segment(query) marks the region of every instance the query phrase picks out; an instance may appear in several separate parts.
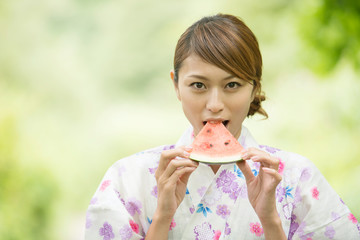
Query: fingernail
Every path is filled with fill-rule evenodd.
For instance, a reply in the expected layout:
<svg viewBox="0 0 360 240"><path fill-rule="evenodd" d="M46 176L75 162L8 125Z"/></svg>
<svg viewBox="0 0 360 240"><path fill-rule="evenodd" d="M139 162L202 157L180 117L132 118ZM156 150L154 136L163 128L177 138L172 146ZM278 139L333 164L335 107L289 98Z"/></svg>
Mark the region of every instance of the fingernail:
<svg viewBox="0 0 360 240"><path fill-rule="evenodd" d="M184 151L183 154L185 157L189 157L190 155L190 153L186 151Z"/></svg>
<svg viewBox="0 0 360 240"><path fill-rule="evenodd" d="M243 160L244 159L248 158L248 153L245 152L242 156Z"/></svg>
<svg viewBox="0 0 360 240"><path fill-rule="evenodd" d="M258 156L255 156L251 157L252 162L253 161L255 161L259 160L259 157Z"/></svg>
<svg viewBox="0 0 360 240"><path fill-rule="evenodd" d="M190 151L194 148L191 146L186 146L185 149L185 151L189 152Z"/></svg>

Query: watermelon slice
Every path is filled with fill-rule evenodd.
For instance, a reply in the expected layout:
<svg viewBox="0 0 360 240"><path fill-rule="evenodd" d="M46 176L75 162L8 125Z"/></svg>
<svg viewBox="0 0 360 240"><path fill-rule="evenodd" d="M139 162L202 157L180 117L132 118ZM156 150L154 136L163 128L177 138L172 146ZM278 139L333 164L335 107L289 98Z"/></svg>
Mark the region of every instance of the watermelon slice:
<svg viewBox="0 0 360 240"><path fill-rule="evenodd" d="M216 122L212 121L205 124L205 125L196 137L192 145L193 149L191 153L189 158L193 160L210 164L219 164L232 163L237 161L242 160L241 152L243 148L239 142L233 136L221 122Z"/></svg>

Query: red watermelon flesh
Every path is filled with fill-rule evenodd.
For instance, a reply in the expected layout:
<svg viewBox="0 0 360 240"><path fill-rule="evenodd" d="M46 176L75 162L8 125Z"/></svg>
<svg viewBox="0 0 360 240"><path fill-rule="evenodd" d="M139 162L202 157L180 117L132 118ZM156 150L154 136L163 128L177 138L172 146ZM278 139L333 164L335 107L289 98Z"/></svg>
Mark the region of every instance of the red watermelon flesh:
<svg viewBox="0 0 360 240"><path fill-rule="evenodd" d="M237 161L242 160L241 151L242 153L243 148L239 142L233 136L223 124L222 122L215 122L211 121L206 123L205 125L196 137L192 145L193 149L189 158L193 160L210 164L217 164L232 163Z"/></svg>

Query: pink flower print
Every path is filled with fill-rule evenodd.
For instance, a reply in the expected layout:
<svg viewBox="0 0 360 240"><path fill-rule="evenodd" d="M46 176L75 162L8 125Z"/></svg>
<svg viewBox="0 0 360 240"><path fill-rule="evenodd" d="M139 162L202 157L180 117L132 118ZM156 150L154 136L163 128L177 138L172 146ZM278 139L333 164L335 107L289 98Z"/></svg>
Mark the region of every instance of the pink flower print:
<svg viewBox="0 0 360 240"><path fill-rule="evenodd" d="M261 236L263 234L263 230L260 224L261 223L256 222L258 223L250 223L250 231L256 235L257 236Z"/></svg>
<svg viewBox="0 0 360 240"><path fill-rule="evenodd" d="M312 197L317 200L319 200L319 192L317 188L318 187L314 187L311 189L312 195Z"/></svg>
<svg viewBox="0 0 360 240"><path fill-rule="evenodd" d="M221 235L221 231L220 230L216 230L215 232L214 230L214 235L213 240L219 240L219 239Z"/></svg>
<svg viewBox="0 0 360 240"><path fill-rule="evenodd" d="M175 223L174 219L172 219L172 222L171 222L169 230L172 230L176 225L176 221Z"/></svg>
<svg viewBox="0 0 360 240"><path fill-rule="evenodd" d="M131 219L129 222L131 228L133 232L138 233L139 233L139 225L133 221Z"/></svg>
<svg viewBox="0 0 360 240"><path fill-rule="evenodd" d="M110 240L114 238L115 237L113 232L112 230L112 226L107 222L106 221L103 225L103 227L99 229L99 235L102 236L103 236L103 240Z"/></svg>
<svg viewBox="0 0 360 240"><path fill-rule="evenodd" d="M349 213L348 217L350 221L351 221L355 224L357 224L358 221L357 220L355 216L351 213Z"/></svg>
<svg viewBox="0 0 360 240"><path fill-rule="evenodd" d="M101 192L105 191L106 188L110 185L111 181L112 180L106 180L104 181L103 181L100 187L100 191L103 191Z"/></svg>
<svg viewBox="0 0 360 240"><path fill-rule="evenodd" d="M279 165L278 170L279 174L282 174L285 166L284 163L281 158L278 158L279 162Z"/></svg>
<svg viewBox="0 0 360 240"><path fill-rule="evenodd" d="M217 212L216 210L217 215L221 216L224 220L225 219L230 215L230 211L227 206L228 205L218 205L217 208Z"/></svg>

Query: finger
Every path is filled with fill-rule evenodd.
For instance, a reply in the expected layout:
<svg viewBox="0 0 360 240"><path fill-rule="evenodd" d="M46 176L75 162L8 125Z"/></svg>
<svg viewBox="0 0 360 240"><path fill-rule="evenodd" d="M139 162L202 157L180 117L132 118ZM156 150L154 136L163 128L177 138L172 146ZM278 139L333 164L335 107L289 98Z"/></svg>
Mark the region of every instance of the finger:
<svg viewBox="0 0 360 240"><path fill-rule="evenodd" d="M264 173L265 173L271 176L272 178L273 176L274 182L274 186L275 188L282 179L282 176L275 170L271 168L263 167L262 169Z"/></svg>
<svg viewBox="0 0 360 240"><path fill-rule="evenodd" d="M164 150L161 154L158 168L155 175L158 176L162 175L162 174L165 170L167 166L171 160L176 158L177 157L184 158L188 158L190 154L188 153L190 152L186 151L184 146L182 146L175 149L168 150Z"/></svg>
<svg viewBox="0 0 360 240"><path fill-rule="evenodd" d="M196 167L183 167L185 168L178 169L167 179L166 183L167 183L164 187L165 191L173 190L175 187L179 179L183 176L187 174L190 176L190 175L194 170L195 172Z"/></svg>
<svg viewBox="0 0 360 240"><path fill-rule="evenodd" d="M196 169L196 167L194 167L192 171L189 171L183 174L180 178L181 182L182 181L186 186L188 182L188 180L190 176Z"/></svg>
<svg viewBox="0 0 360 240"><path fill-rule="evenodd" d="M178 170L187 167L193 167L197 168L198 164L195 162L191 160L187 159L175 159L170 162L165 170L162 175L165 178L170 178L176 170Z"/></svg>
<svg viewBox="0 0 360 240"><path fill-rule="evenodd" d="M275 157L274 157L268 153L253 147L244 151L242 156L244 160L251 160L254 162L258 162L262 163L262 165L273 168L273 169L278 170L279 163L279 159Z"/></svg>
<svg viewBox="0 0 360 240"><path fill-rule="evenodd" d="M259 162L263 165L271 168L275 170L278 170L279 164L279 160L277 158L273 157L270 155L256 155L249 158L254 162Z"/></svg>
<svg viewBox="0 0 360 240"><path fill-rule="evenodd" d="M255 177L249 165L246 161L239 161L236 163L239 168L245 177L246 181L247 182L252 182Z"/></svg>

